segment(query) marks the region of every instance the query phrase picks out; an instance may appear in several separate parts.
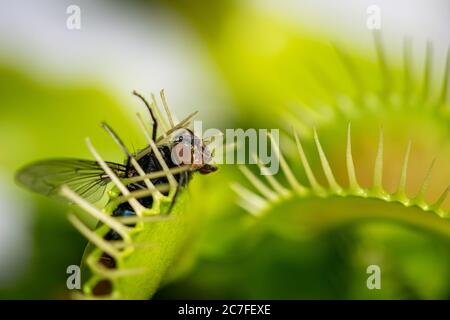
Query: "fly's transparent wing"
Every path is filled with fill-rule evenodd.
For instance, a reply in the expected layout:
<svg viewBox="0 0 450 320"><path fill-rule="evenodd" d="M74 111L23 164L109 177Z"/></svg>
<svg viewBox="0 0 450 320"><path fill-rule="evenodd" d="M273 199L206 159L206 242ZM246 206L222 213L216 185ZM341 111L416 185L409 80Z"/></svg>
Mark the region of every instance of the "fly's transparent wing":
<svg viewBox="0 0 450 320"><path fill-rule="evenodd" d="M59 190L62 185L66 185L82 197L92 202L100 200L103 195L110 180L98 163L90 160L72 159L50 159L33 163L20 170L16 175L16 179L20 184L33 191L51 197L59 197ZM126 166L117 163L107 162L108 166L114 171L119 178L125 177L126 170Z"/></svg>

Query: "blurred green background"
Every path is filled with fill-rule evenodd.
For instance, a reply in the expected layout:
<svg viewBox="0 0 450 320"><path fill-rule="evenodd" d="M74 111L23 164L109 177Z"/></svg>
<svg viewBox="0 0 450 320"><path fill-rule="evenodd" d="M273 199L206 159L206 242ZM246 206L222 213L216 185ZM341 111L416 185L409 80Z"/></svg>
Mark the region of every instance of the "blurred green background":
<svg viewBox="0 0 450 320"><path fill-rule="evenodd" d="M180 119L197 109L205 128L281 128L284 137L290 133L286 119L302 119L297 124L307 151L313 150L311 128L317 128L339 179L345 184L345 129L350 119L354 128L355 161L361 163L358 174L365 186L370 184L379 126L383 126L386 138L385 183L389 192L395 190L407 139L414 140L409 181L411 195L417 191L431 159L437 156L436 166L438 174L433 176L427 198L432 203L449 184L450 126L448 108L442 113L375 108L370 112L347 111L385 91L384 75L378 64L371 32L366 26L368 1L158 1L0 1L0 299L62 299L70 297L66 285L66 266L79 264L86 242L66 221L67 205L21 190L14 182L14 171L33 160L52 157L91 157L84 143L88 135L107 160L122 162L124 157L98 124L107 121L130 146L141 148L144 142L134 121L134 113L145 109L130 93L135 89L146 94L165 89L169 102ZM299 239L289 239L258 225L253 218L236 204L237 197L229 187L234 180L246 183L236 167L224 165L219 172L211 176L195 177L190 189L193 209L200 217L196 235L174 267L182 271L164 284L154 298L327 299L450 299L450 238L428 231L383 221L347 225ZM413 105L425 104L439 93L445 62L445 51L450 41L448 26L450 7L446 0L380 2L383 40L390 74L387 91L395 103L404 94L414 100ZM366 266L378 264L383 269L382 290L367 290ZM427 94L422 101L423 87L424 52L427 39L433 44L433 57ZM73 3L81 8L81 30L68 30L66 8ZM410 73L406 73L402 60L402 42L405 37L412 39ZM343 48L357 71L349 75L336 48ZM287 141L283 148L289 156L296 152ZM310 151L312 168L321 167Z"/></svg>

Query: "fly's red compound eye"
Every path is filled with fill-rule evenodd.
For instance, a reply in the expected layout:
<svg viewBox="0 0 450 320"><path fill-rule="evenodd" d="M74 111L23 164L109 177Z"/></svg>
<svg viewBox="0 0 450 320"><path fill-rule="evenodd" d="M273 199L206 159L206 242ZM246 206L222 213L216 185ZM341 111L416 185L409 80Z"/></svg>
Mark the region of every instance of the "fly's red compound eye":
<svg viewBox="0 0 450 320"><path fill-rule="evenodd" d="M194 135L193 132L187 129L183 129L181 133L175 136L172 147L172 161L177 165L190 165L192 169L197 170L201 173L206 174L217 170L218 168L208 163L212 160L211 153L207 147L200 138Z"/></svg>

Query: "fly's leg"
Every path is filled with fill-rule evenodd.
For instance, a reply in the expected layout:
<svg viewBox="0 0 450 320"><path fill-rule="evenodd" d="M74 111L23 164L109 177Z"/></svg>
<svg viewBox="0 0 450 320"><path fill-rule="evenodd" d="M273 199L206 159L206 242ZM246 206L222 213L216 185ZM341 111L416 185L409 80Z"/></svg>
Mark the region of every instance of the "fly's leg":
<svg viewBox="0 0 450 320"><path fill-rule="evenodd" d="M147 101L142 95L135 91L133 91L133 94L142 100L147 108L149 112L153 122L152 131L152 140L155 141L156 141L157 135L158 123L152 109L150 105Z"/></svg>
<svg viewBox="0 0 450 320"><path fill-rule="evenodd" d="M172 209L173 209L175 203L180 192L182 187L186 184L189 178L188 173L187 171L181 173L179 178L176 190L173 198L170 205L168 212L168 214L170 214Z"/></svg>

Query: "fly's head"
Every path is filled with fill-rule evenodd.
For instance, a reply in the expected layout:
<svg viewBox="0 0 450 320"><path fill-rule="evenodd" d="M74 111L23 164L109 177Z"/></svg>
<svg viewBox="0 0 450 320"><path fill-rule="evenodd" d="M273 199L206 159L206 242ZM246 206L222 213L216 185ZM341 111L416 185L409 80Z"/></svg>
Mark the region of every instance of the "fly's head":
<svg viewBox="0 0 450 320"><path fill-rule="evenodd" d="M181 129L177 133L172 141L172 149L171 156L174 163L178 165L190 165L192 170L198 171L202 174L208 174L217 170L217 166L212 164L212 154L206 144L189 129Z"/></svg>

